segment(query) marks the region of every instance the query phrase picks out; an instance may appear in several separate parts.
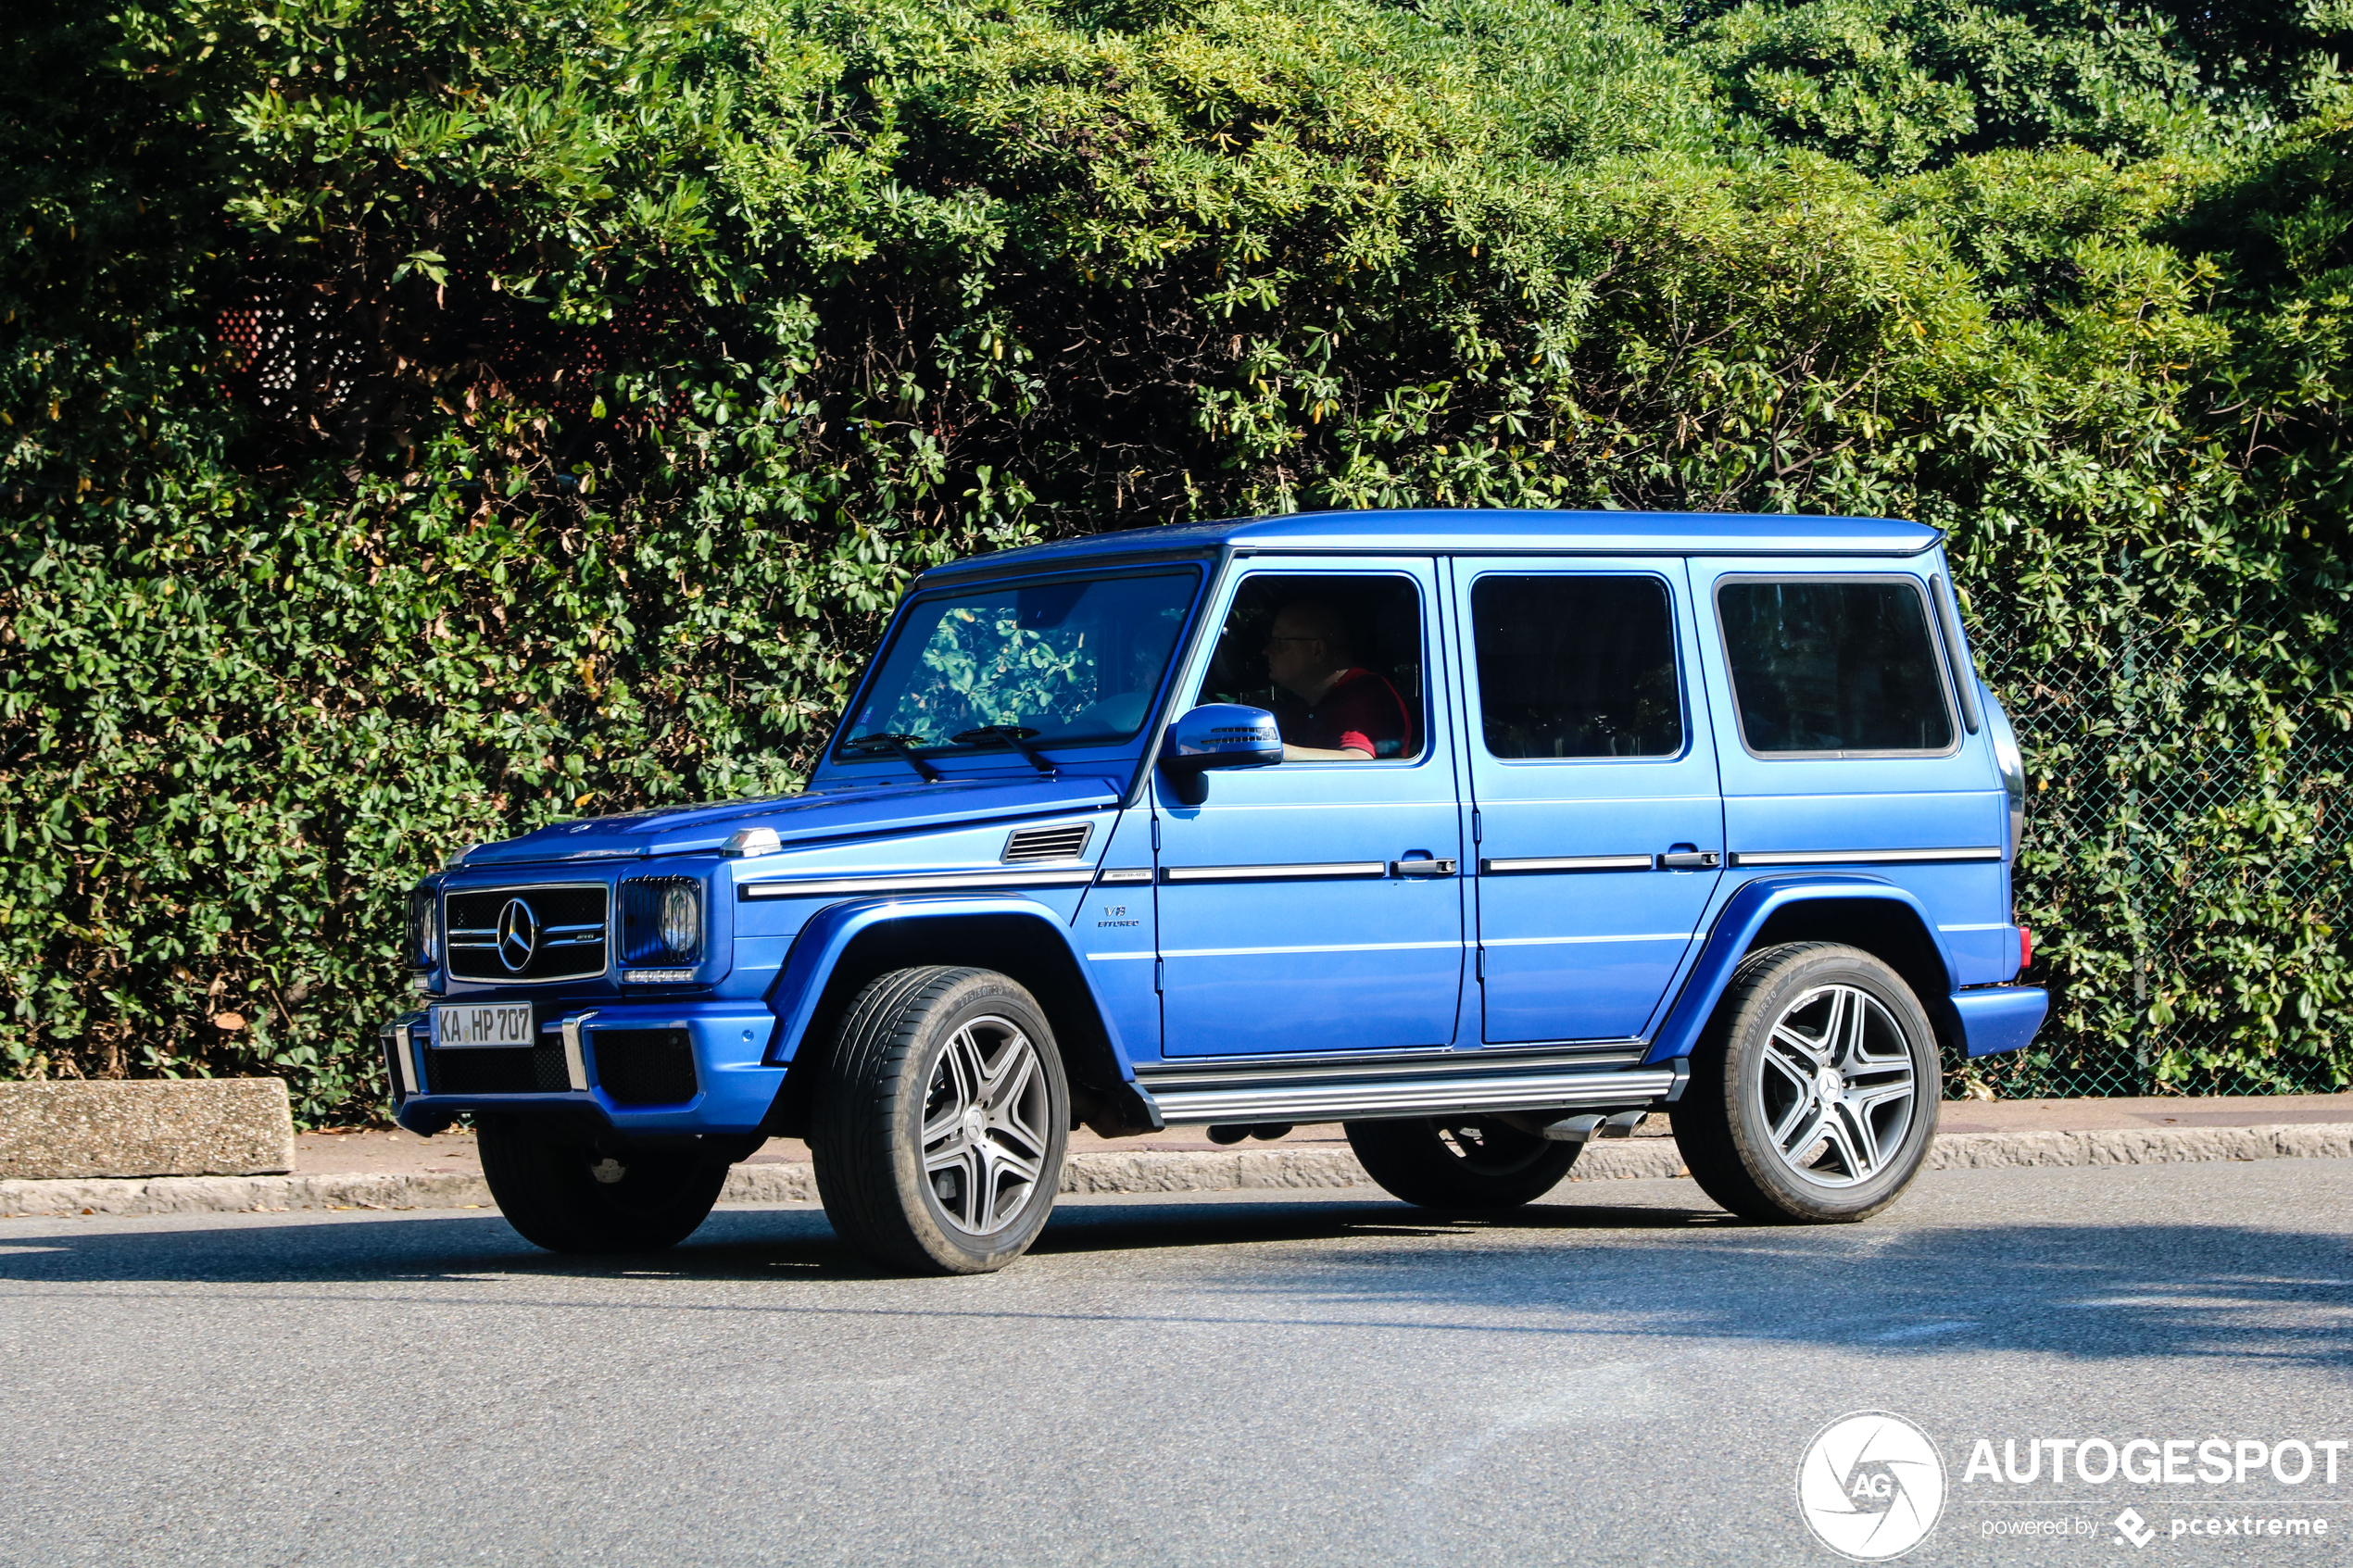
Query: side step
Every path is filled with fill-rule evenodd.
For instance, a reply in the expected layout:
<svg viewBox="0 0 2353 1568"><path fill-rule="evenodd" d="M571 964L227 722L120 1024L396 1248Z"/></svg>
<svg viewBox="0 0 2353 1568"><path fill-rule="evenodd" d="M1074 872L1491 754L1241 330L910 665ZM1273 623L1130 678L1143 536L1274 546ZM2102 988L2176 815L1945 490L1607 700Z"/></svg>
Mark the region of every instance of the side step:
<svg viewBox="0 0 2353 1568"><path fill-rule="evenodd" d="M1556 1060L1538 1065L1520 1065L1487 1072L1463 1071L1459 1061L1440 1073L1401 1065L1380 1079L1359 1075L1320 1081L1293 1072L1276 1073L1235 1070L1225 1073L1139 1073L1138 1081L1170 1124L1330 1121L1405 1117L1442 1113L1650 1106L1674 1098L1684 1078L1674 1067L1602 1071Z"/></svg>

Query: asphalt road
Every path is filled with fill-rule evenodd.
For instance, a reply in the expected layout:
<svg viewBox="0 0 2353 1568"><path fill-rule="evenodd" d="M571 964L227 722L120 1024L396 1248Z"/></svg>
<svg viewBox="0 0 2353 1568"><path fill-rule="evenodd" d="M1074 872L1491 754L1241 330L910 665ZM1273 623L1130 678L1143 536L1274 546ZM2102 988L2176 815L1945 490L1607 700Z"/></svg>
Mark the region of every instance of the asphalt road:
<svg viewBox="0 0 2353 1568"><path fill-rule="evenodd" d="M1799 1516L1799 1459L1824 1424L1860 1408L1897 1412L1932 1437L1948 1474L1941 1522L1905 1562L2342 1562L2353 1557L2353 1453L2290 1486L2257 1461L2247 1480L2175 1485L1964 1479L1976 1440L2076 1439L2353 1440L2353 1160L2224 1165L1931 1173L1892 1211L1866 1226L1782 1231L1731 1223L1685 1182L1577 1183L1504 1220L1447 1221L1387 1202L1238 1196L1068 1202L1035 1254L996 1277L913 1281L877 1277L844 1255L814 1210L724 1210L682 1249L655 1258L588 1263L533 1252L494 1213L0 1221L0 1561L9 1564L668 1563L1834 1563ZM2328 1537L2171 1536L2172 1520L2326 1518ZM2130 1503L2158 1534L2135 1549L2110 1522ZM1988 1529L2080 1519L2088 1533L2020 1537Z"/></svg>

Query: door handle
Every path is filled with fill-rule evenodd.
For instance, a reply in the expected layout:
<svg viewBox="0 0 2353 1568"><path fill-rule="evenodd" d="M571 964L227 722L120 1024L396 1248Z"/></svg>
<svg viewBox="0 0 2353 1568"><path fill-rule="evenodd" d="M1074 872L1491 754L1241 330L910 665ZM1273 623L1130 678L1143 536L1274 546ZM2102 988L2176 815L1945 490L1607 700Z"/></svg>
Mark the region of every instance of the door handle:
<svg viewBox="0 0 2353 1568"><path fill-rule="evenodd" d="M1398 876L1451 876L1456 873L1456 861L1452 859L1434 859L1424 857L1392 861L1390 867L1391 873Z"/></svg>
<svg viewBox="0 0 2353 1568"><path fill-rule="evenodd" d="M1658 867L1663 870L1691 870L1716 869L1719 866L1721 859L1719 852L1695 850L1683 846L1658 856Z"/></svg>

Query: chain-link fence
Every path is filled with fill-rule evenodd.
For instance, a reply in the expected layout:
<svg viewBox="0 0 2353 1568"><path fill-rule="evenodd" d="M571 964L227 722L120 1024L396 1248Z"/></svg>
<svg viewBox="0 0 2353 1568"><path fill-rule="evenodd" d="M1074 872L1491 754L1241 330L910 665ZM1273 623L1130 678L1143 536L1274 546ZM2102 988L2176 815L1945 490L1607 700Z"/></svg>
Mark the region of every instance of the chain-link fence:
<svg viewBox="0 0 2353 1568"><path fill-rule="evenodd" d="M2347 774L2353 770L2353 743L2336 702L2346 666L2326 606L2176 592L2162 606L2134 592L2127 562L2114 578L2079 586L2084 598L2115 602L2116 615L2074 621L2101 627L2099 641L2054 648L2021 615L1978 598L1978 659L2015 721L2029 767L2028 829L2016 887L2021 921L2037 930L2038 957L2030 977L2053 988L2052 1016L2031 1050L1948 1066L1948 1093L2002 1097L2310 1092L2344 1089L2348 997Z"/></svg>

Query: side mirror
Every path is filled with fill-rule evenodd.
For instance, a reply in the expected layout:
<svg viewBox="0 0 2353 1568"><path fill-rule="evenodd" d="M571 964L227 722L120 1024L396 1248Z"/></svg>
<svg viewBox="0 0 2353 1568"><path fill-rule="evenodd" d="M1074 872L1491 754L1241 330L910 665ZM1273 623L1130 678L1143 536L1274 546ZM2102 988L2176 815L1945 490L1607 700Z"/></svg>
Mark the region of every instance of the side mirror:
<svg viewBox="0 0 2353 1568"><path fill-rule="evenodd" d="M1205 772L1212 770L1271 765L1282 761L1283 745L1275 717L1263 709L1234 704L1205 704L1180 715L1166 731L1157 763L1181 804L1201 805L1207 797Z"/></svg>

